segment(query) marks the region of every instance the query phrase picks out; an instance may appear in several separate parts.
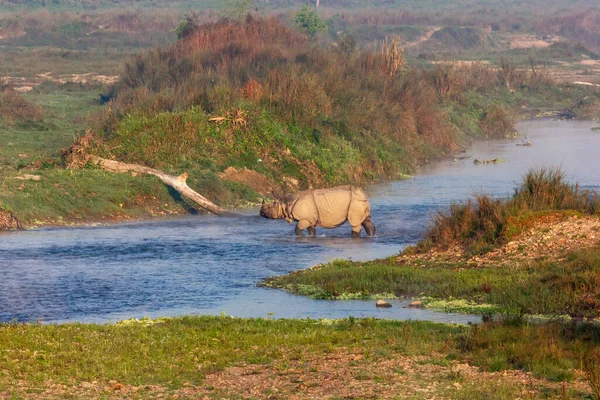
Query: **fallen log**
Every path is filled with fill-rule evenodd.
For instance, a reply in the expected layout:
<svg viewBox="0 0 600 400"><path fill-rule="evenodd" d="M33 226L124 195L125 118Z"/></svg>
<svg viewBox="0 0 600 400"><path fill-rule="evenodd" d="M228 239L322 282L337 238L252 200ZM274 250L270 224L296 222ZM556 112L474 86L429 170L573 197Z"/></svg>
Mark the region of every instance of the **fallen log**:
<svg viewBox="0 0 600 400"><path fill-rule="evenodd" d="M102 158L95 156L90 156L89 161L98 166L104 170L117 173L129 172L133 172L152 175L158 177L161 181L170 186L183 196L191 200L205 210L219 216L230 215L227 211L216 205L189 187L186 182L188 175L186 172L178 176L169 175L159 170L136 164L131 164Z"/></svg>

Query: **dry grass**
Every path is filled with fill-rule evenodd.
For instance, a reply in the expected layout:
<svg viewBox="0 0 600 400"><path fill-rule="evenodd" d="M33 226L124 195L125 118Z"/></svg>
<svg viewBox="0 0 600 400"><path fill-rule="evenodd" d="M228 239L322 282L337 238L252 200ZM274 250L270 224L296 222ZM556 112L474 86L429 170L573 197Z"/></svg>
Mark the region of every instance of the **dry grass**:
<svg viewBox="0 0 600 400"><path fill-rule="evenodd" d="M16 123L25 124L39 122L43 119L44 115L42 108L26 100L17 92L13 90L5 88L0 88L0 122L3 122L9 125L13 125Z"/></svg>
<svg viewBox="0 0 600 400"><path fill-rule="evenodd" d="M457 242L471 248L474 253L489 251L497 244L503 243L522 228L517 224L508 222L522 219L532 212L540 211L571 210L587 214L597 214L600 210L600 200L597 193L580 189L578 185L568 184L561 169L550 169L542 168L537 170L531 170L525 174L522 184L516 188L513 196L509 199L496 199L484 194L476 196L475 200L470 200L463 204L453 204L449 211L440 213L436 215L424 241L420 243L418 248L425 251L434 246L449 246Z"/></svg>
<svg viewBox="0 0 600 400"><path fill-rule="evenodd" d="M334 51L324 46L311 45L306 37L293 32L274 19L259 19L249 15L244 22L224 20L199 26L169 49L151 51L137 55L126 62L120 80L105 97L113 99L98 131L104 131L109 138L118 127L123 115L154 115L160 111L175 111L197 107L217 118L233 110L262 109L292 130L308 131L315 147L342 141L347 143L331 150L339 153L351 148L361 153L360 160L344 172L356 181L391 175L414 168L421 158L435 158L456 149L454 130L438 103L433 89L418 70L407 70L402 49L397 39L387 39L376 50L353 53ZM285 146L297 152L298 139L291 135ZM245 126L252 132L252 119Z"/></svg>

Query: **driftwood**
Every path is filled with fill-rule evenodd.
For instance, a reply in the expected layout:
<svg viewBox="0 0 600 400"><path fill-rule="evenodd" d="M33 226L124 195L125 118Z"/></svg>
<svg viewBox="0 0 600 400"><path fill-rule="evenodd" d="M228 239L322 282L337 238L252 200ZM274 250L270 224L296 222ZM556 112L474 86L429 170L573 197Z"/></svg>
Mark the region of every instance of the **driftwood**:
<svg viewBox="0 0 600 400"><path fill-rule="evenodd" d="M158 177L161 181L170 186L182 195L191 200L203 209L220 216L230 214L190 188L186 183L188 175L184 172L181 176L173 176L152 168L136 164L130 164L94 156L90 156L89 161L97 165L104 170L117 173L129 172L133 172L152 175Z"/></svg>

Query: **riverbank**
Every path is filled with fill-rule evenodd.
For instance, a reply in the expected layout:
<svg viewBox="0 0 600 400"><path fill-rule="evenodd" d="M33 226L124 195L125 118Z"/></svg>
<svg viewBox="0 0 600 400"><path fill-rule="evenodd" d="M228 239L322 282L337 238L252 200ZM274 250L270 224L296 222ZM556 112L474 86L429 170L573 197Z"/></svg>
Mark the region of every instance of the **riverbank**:
<svg viewBox="0 0 600 400"><path fill-rule="evenodd" d="M174 175L188 172L190 187L222 207L256 204L262 198L305 189L351 183L361 185L414 173L420 165L443 159L468 146L473 139L513 137L516 114L539 115L538 111L560 110L559 117L569 118L592 113L599 95L593 88L554 82L528 70L519 70L506 81L495 67L484 65L435 65L430 68L410 67L396 44L387 43L378 51L333 52L329 44L318 44L275 21L253 17L244 22L223 21L201 25L163 51L143 51L125 62L117 82L102 91L103 108L97 98L98 86L42 85L24 93L3 87L3 107L15 114L11 121L0 121L0 129L10 146L0 148L0 158L6 164L0 173L3 183L0 189L0 205L12 211L25 226L66 225L198 212L180 196L154 179L125 175L114 177L88 164L88 154L153 167ZM63 94L77 100L78 112L93 111L92 119L74 118L68 130L80 132L67 139L55 112L68 119L65 109L56 105L56 99ZM202 59L203 68L183 68ZM16 112L23 103L29 111L25 116ZM232 39L242 51L230 53ZM390 64L382 57L388 51L394 62ZM28 140L34 132L40 140Z"/></svg>
<svg viewBox="0 0 600 400"><path fill-rule="evenodd" d="M457 326L418 322L383 321L371 319L315 320L284 320L242 319L223 317L191 317L130 321L110 325L76 324L52 325L0 325L0 394L10 398L34 398L49 399L73 396L91 398L275 398L294 399L354 397L429 399L433 397L456 399L512 399L527 396L557 398L582 399L598 394L591 385L597 382L599 375L595 348L598 335L594 327L556 324L531 326L516 320L504 323L490 323L479 326Z"/></svg>
<svg viewBox="0 0 600 400"><path fill-rule="evenodd" d="M70 170L53 167L15 169L9 166L0 171L4 183L0 188L0 205L16 214L27 229L54 226L83 226L91 224L107 224L158 219L167 217L203 213L189 204L175 192L154 177L111 173L92 168ZM244 168L229 168L219 173L196 167L186 169L189 175L188 182L191 187L222 206L231 209L242 209L260 204L263 198L269 198L278 187L274 178L267 178L255 171ZM167 169L168 173L178 174L184 171ZM514 139L516 144L526 140L522 137ZM543 116L528 121L548 119ZM427 164L444 161L427 160ZM28 155L36 157L36 153L28 151ZM461 148L454 155L463 153ZM446 158L452 161L452 153ZM541 144L537 141L535 149Z"/></svg>
<svg viewBox="0 0 600 400"><path fill-rule="evenodd" d="M397 256L381 260L358 262L340 260L283 276L266 279L264 285L311 297L332 299L376 297L419 297L418 306L431 306L451 311L474 312L485 314L504 313L520 315L526 314L567 315L576 318L600 318L600 294L596 289L600 255L600 203L596 192L583 190L577 185L567 183L559 170L540 169L529 171L510 198L495 198L482 194L464 203L456 204L433 217L433 221L423 239Z"/></svg>

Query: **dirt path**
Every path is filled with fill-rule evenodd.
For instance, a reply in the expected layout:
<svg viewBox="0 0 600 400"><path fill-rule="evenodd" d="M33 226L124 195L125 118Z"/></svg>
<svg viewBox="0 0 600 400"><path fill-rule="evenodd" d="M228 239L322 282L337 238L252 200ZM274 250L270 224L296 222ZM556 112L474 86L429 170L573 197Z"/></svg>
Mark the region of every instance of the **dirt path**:
<svg viewBox="0 0 600 400"><path fill-rule="evenodd" d="M407 47L414 47L428 40L432 37L435 32L439 31L442 27L434 27L422 36L420 37L415 41L406 43L404 46Z"/></svg>

